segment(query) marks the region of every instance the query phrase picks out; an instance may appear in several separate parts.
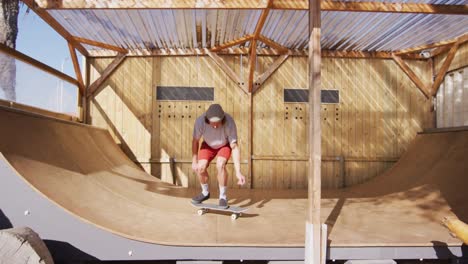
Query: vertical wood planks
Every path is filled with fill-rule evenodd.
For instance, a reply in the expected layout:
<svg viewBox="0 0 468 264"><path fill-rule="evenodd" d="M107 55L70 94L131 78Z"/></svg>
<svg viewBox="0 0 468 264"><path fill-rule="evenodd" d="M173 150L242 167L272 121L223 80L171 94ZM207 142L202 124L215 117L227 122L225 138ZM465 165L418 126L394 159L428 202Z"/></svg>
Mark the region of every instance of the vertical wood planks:
<svg viewBox="0 0 468 264"><path fill-rule="evenodd" d="M206 56L129 58L109 79L94 100L100 104L91 104L92 124L107 127L118 143L122 141L122 147L131 158L144 164L151 158L151 172L166 181L198 188L198 181L191 169L191 143L193 126L196 118L204 112L211 102L175 101L156 101L156 86L202 86L215 88L215 102L219 103L236 119L242 161L248 160L248 96L239 89L235 83ZM340 162L329 159L344 155L346 183L350 185L365 181L379 174L392 164L384 159L397 157L402 154L417 132L427 125L429 104L393 61L387 60L322 58L322 77L323 89L336 89L340 91L341 103L322 105L322 144L323 156L328 157L322 164L322 185L325 189L342 187L343 182ZM254 96L254 145L253 182L255 188L279 189L284 188L306 188L307 163L304 158L308 156L307 119L307 103L283 103L283 88L307 89L307 58L289 57ZM427 64L420 62L409 62L410 67L426 82L431 78ZM262 73L274 61L274 57L259 56L257 63L257 75ZM222 56L236 74L241 75L240 57ZM228 164L229 186L237 189L233 164ZM95 59L90 61L98 70L113 60ZM211 185L217 186L215 162L209 168ZM176 159L174 173L168 162L171 157ZM242 172L247 175L247 164L241 164ZM91 78L98 78L98 72L93 72ZM244 75L247 61L243 56Z"/></svg>

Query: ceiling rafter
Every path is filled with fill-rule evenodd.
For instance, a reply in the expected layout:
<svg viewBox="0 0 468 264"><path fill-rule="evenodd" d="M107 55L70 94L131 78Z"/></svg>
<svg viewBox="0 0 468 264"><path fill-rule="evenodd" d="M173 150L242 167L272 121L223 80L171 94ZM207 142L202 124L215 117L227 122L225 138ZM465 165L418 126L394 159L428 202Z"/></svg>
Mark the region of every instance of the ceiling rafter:
<svg viewBox="0 0 468 264"><path fill-rule="evenodd" d="M73 39L77 42L82 43L93 46L100 47L106 49L112 50L120 53L124 53L124 54L128 52L128 50L123 48L112 45L105 43L80 37L74 36L73 35Z"/></svg>
<svg viewBox="0 0 468 264"><path fill-rule="evenodd" d="M22 0L24 4L25 4L47 23L50 26L60 35L66 40L70 43L81 53L85 56L89 56L89 54L87 50L79 43L74 40L72 35L57 21L46 11L44 9L38 8L37 9L36 3L32 0Z"/></svg>
<svg viewBox="0 0 468 264"><path fill-rule="evenodd" d="M227 48L234 46L239 45L252 40L253 36L254 35L247 35L240 38L224 43L221 45L211 48L211 51L216 52L220 51Z"/></svg>
<svg viewBox="0 0 468 264"><path fill-rule="evenodd" d="M407 54L431 49L440 47L454 44L454 43L458 42L461 44L468 41L468 34L463 35L456 38L439 42L430 44L423 45L398 51L394 53L397 55Z"/></svg>

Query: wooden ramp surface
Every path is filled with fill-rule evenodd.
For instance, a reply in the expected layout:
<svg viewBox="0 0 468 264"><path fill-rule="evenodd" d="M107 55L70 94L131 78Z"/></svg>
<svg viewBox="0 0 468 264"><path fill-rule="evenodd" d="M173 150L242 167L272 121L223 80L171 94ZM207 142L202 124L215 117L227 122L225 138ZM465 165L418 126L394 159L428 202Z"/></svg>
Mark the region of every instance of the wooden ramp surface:
<svg viewBox="0 0 468 264"><path fill-rule="evenodd" d="M188 246L259 246L300 247L304 246L306 191L289 190L279 191L253 190L229 190L230 203L237 206L250 206L249 211L236 221L232 221L228 214L210 214L199 216L189 202L190 198L198 192L164 183L144 172L128 159L105 130L89 126L66 122L7 109L0 108L0 151L4 158L1 162L8 162L28 184L60 207L84 221L118 235L140 241L160 244ZM455 214L466 222L468 218L467 194L468 148L468 131L420 134L400 161L389 171L367 183L340 191L323 191L322 218L329 226L329 239L331 247L368 246L431 246L435 244L460 245L460 241L451 237L440 223L443 216Z"/></svg>

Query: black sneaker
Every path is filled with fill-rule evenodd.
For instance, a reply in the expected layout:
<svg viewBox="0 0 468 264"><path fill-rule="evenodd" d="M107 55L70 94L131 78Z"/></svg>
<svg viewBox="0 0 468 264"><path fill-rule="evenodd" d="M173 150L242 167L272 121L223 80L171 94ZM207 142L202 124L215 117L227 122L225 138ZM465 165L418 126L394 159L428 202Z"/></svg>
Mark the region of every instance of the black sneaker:
<svg viewBox="0 0 468 264"><path fill-rule="evenodd" d="M207 196L203 195L203 193L201 193L196 196L192 198L192 203L195 204L199 204L206 200L210 198L210 196L209 192Z"/></svg>
<svg viewBox="0 0 468 264"><path fill-rule="evenodd" d="M219 207L224 208L222 209L227 209L229 207L226 199L221 199L223 198L219 199Z"/></svg>

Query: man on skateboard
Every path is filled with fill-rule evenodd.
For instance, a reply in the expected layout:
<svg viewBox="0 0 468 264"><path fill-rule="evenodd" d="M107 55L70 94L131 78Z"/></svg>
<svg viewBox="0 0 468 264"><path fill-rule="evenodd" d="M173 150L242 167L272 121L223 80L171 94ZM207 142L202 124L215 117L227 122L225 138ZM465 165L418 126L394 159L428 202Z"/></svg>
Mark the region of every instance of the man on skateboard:
<svg viewBox="0 0 468 264"><path fill-rule="evenodd" d="M228 208L228 201L226 193L227 185L227 179L228 175L226 169L226 165L232 153L235 170L239 185L245 185L245 179L240 170L240 151L237 142L237 128L234 120L229 114L225 113L219 104L212 104L205 113L196 119L193 132L192 149L192 168L197 174L203 191L198 195L192 198L192 203L198 204L210 198L207 169L213 159L218 156L216 163L218 184L219 186L219 206L223 208ZM202 136L204 140L199 150L199 142Z"/></svg>

